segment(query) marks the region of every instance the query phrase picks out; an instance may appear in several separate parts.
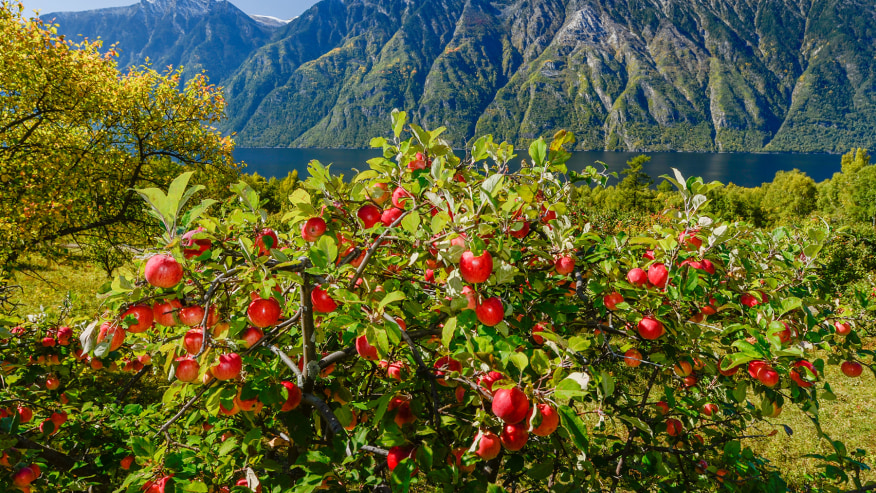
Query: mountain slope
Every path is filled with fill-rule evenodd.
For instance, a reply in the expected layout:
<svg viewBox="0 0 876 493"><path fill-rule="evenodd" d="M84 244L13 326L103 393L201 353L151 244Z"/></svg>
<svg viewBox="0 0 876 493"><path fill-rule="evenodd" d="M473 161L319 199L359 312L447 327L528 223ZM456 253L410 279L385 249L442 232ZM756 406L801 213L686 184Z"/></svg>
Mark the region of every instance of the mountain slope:
<svg viewBox="0 0 876 493"><path fill-rule="evenodd" d="M371 136L384 134L392 108L405 109L426 126L448 126L447 136L457 147L483 132L522 145L564 127L576 133L578 149L752 151L843 151L853 147L876 147L876 3L866 0L448 0L323 0L299 17L272 31L244 15L225 15L223 24L208 21L221 10L235 10L230 4L208 0L146 0L99 20L87 16L58 18L63 28L95 33L140 47L121 63L149 54L157 63L184 63L209 69L213 80L226 86L229 116L223 130L236 132L242 146L293 146L366 147ZM151 16L138 13L153 8L165 13ZM139 27L112 30L125 22ZM206 54L221 53L214 62Z"/></svg>
<svg viewBox="0 0 876 493"><path fill-rule="evenodd" d="M148 58L156 69L160 70L169 65L183 65L188 75L205 70L213 83L222 81L234 72L258 48L267 43L276 28L254 20L229 2L212 0L143 0L139 3L126 7L117 7L81 12L57 12L40 16L45 20L52 20L59 25L58 32L76 40L80 35L92 39L103 38L106 48L118 42L119 65L123 67L142 64Z"/></svg>

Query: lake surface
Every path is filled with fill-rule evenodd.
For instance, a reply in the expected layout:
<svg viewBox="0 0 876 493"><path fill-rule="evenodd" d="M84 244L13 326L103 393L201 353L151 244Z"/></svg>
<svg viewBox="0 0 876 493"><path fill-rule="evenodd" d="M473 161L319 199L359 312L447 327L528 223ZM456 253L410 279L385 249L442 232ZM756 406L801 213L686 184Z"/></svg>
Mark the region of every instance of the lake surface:
<svg viewBox="0 0 876 493"><path fill-rule="evenodd" d="M567 164L569 169L579 171L599 161L604 162L610 171L620 172L626 165L626 161L640 154L651 156L651 161L643 169L655 180L655 184L660 182L659 176L665 174L672 176L671 168L678 168L685 177L694 175L703 177L706 182L715 180L747 187L754 187L772 181L777 171L799 169L818 182L832 177L833 173L840 171L841 156L833 154L740 153L688 153L672 152L640 153L593 151L574 152ZM344 174L348 178L354 174L354 169L363 170L368 168L367 160L381 155L380 149L303 149L281 148L237 148L234 153L235 159L247 163L246 172L259 174L263 176L282 178L295 168L303 178L307 175L307 163L315 158L325 165L332 164L331 172ZM528 157L525 152L519 152L515 162L519 165L520 159ZM460 150L460 158L465 156Z"/></svg>

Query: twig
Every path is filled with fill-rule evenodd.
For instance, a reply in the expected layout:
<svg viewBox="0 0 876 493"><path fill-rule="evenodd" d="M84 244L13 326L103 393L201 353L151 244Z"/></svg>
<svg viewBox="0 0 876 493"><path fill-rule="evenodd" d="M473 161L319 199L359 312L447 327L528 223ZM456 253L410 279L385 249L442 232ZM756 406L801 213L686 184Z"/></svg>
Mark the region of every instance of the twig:
<svg viewBox="0 0 876 493"><path fill-rule="evenodd" d="M130 391L134 384L138 381L148 372L151 365L147 366L144 366L138 373L134 375L120 391L117 395L116 400L116 404L120 404L124 399Z"/></svg>
<svg viewBox="0 0 876 493"><path fill-rule="evenodd" d="M304 375L295 363L291 360L287 354L272 344L269 349L275 354L295 373L298 387L303 387L304 383Z"/></svg>
<svg viewBox="0 0 876 493"><path fill-rule="evenodd" d="M439 419L437 407L441 404L439 404L435 375L425 364L412 338L398 323L395 319L384 312L383 316L385 320L397 325L400 330L402 336L407 343L412 352L413 357L418 367L417 374L421 377L428 378L431 387L432 403L432 425L437 429L439 425Z"/></svg>

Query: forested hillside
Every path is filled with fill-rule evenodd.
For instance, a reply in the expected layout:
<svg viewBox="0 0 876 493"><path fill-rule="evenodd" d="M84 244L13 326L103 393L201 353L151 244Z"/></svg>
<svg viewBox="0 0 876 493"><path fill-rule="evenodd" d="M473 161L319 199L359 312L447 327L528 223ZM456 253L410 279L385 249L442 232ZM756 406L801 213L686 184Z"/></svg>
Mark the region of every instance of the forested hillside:
<svg viewBox="0 0 876 493"><path fill-rule="evenodd" d="M196 64L226 88L229 116L224 131L237 131L242 146L364 147L393 107L406 109L427 125L452 128L448 137L459 147L475 134L490 133L521 145L565 127L578 135L577 149L724 151L843 151L853 147L872 147L876 138L874 75L876 71L876 7L871 1L785 0L766 2L751 0L627 0L441 0L409 1L324 0L267 38L254 21L223 24L223 29L250 29L238 44L228 37L226 56L213 60L192 57L186 46L198 43L171 43L173 35L191 39L182 23L145 25L145 31L162 29L165 46L154 43L131 52L167 63ZM128 40L130 27L123 22L96 22L96 12L58 18L63 33L101 34L105 40ZM182 0L162 2L143 1L137 8L162 4L173 13L195 4L214 12L226 2ZM126 57L123 42L123 63L138 62ZM238 59L229 52L246 54Z"/></svg>

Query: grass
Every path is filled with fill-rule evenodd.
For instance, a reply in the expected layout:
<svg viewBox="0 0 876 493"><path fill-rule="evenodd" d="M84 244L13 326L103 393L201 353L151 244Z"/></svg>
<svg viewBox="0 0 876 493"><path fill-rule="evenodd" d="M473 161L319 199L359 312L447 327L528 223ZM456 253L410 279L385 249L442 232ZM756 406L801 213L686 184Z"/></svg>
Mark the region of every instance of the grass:
<svg viewBox="0 0 876 493"><path fill-rule="evenodd" d="M99 310L101 300L96 297L99 287L110 280L105 272L96 264L77 257L65 258L62 264L36 257L28 259L23 269L16 272L13 283L21 287L12 296L12 302L19 304L17 311L20 315L45 312L56 317L61 311L66 302L70 314L94 314Z"/></svg>
<svg viewBox="0 0 876 493"><path fill-rule="evenodd" d="M849 378L842 374L838 366L826 366L825 377L838 398L834 401L822 400L819 415L822 428L832 439L844 442L850 454L859 448L867 450L868 455L861 461L875 466L873 459L876 449L876 380L872 373L866 371L859 378ZM805 485L822 486L815 476L820 472L816 467L817 459L803 457L812 453L827 455L833 452L832 446L824 440L818 440L815 426L795 405L787 404L778 418L769 420L779 432L775 436L767 439L749 440L747 444L770 460L782 473L788 483L799 488ZM876 472L870 471L861 475L862 481L876 480ZM783 429L782 424L787 425L794 433L789 436Z"/></svg>

